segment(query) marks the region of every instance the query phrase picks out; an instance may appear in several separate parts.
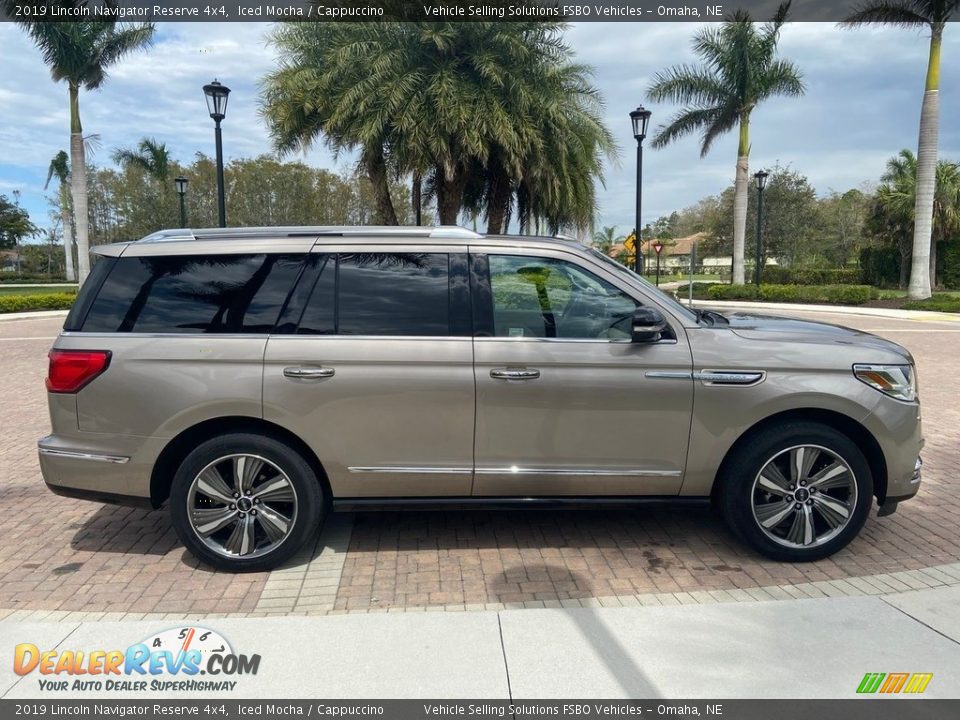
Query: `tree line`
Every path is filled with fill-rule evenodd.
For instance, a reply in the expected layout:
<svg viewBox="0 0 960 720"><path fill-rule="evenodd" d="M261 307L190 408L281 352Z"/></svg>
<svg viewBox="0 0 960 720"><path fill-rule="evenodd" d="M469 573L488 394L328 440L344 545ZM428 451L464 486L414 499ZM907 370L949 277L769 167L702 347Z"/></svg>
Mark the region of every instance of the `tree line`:
<svg viewBox="0 0 960 720"><path fill-rule="evenodd" d="M576 62L564 39L565 23L536 21L503 23L381 22L292 23L277 26L268 38L281 51L277 69L261 80L262 111L277 153L288 153L322 141L336 152L355 151L369 186L372 211L377 223L400 224L406 205L397 186L400 179L408 184L415 222L419 220L425 203L431 201L441 223L454 225L463 214L482 218L489 233L504 232L514 219L522 232L592 229L597 211L596 185L603 182L603 163L615 158L615 143L601 119L603 105L589 67ZM653 101L673 101L683 107L652 139L657 148L698 132L704 156L719 136L736 129L739 139L730 217L734 283L744 281L745 237L749 214L749 131L754 109L775 95L799 96L805 91L800 69L778 54L779 38L790 12L790 1L782 3L769 23L757 24L744 10L734 10L724 22L697 31L691 46L700 64L676 66L657 74L647 93ZM57 23L32 21L19 23L35 43L55 80L67 85L71 128L69 194L81 281L89 270L90 215L84 138L79 109L80 90L102 87L109 69L127 55L150 46L156 29L152 23L84 22ZM939 118L940 48L945 27L960 5L960 0L867 0L840 25L851 28L874 23L930 30L930 47L915 166L909 295L915 299L929 298L937 239L935 232L937 153ZM0 0L8 13L15 4L79 6L86 0Z"/></svg>
<svg viewBox="0 0 960 720"><path fill-rule="evenodd" d="M914 233L914 208L917 191L917 157L906 148L888 160L884 173L873 183L864 183L861 187L819 195L807 177L790 166L778 165L771 169L764 192L764 210L761 230L762 266L770 258L787 267L843 268L859 263L866 249L882 255L895 269L880 279L905 287L909 281ZM707 196L691 206L658 218L643 229L644 237L660 239L669 245L672 239L704 233L698 249L699 255L732 256L736 231L734 225L736 188L733 184L717 195ZM929 269L934 285L956 285L956 277L960 277L960 163L942 158L937 164L932 229L936 251L931 253ZM748 200L747 227L757 229L758 190L752 182L747 189ZM617 241L610 227L594 237L599 246L613 247ZM747 261L755 261L754 236L751 232ZM949 267L939 267L937 257L949 257Z"/></svg>

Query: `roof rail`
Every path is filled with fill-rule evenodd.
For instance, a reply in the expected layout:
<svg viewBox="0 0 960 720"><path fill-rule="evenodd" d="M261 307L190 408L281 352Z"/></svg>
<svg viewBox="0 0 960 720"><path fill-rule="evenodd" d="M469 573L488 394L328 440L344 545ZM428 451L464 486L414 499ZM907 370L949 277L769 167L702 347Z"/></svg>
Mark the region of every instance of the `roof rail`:
<svg viewBox="0 0 960 720"><path fill-rule="evenodd" d="M432 238L471 239L480 239L485 236L469 229L458 226L438 226L431 231L429 236Z"/></svg>
<svg viewBox="0 0 960 720"><path fill-rule="evenodd" d="M182 229L172 229L157 231L141 239L139 242L160 242L178 240L191 240L196 239L195 235L192 230L184 228Z"/></svg>
<svg viewBox="0 0 960 720"><path fill-rule="evenodd" d="M195 229L182 228L162 230L151 234L138 241L144 243L206 239L233 239L242 237L283 236L349 236L384 235L398 237L408 236L419 237L459 239L481 239L483 235L459 226L439 226L435 227L409 226L274 226L268 227L215 228Z"/></svg>

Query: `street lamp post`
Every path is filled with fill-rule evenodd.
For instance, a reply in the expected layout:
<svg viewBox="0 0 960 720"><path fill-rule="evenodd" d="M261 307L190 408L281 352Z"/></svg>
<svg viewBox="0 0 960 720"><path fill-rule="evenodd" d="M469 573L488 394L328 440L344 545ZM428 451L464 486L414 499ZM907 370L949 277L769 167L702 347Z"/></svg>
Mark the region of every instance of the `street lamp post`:
<svg viewBox="0 0 960 720"><path fill-rule="evenodd" d="M642 142L646 136L649 120L652 113L641 105L629 113L634 136L637 142L636 185L636 205L635 222L636 232L635 245L636 249L635 256L635 272L641 274L643 270L643 265L641 249L641 235L640 230L641 226L642 182Z"/></svg>
<svg viewBox="0 0 960 720"><path fill-rule="evenodd" d="M187 220L185 200L185 196L187 189L188 179L182 175L175 178L174 182L175 182L176 191L179 196L180 220L180 228L187 228Z"/></svg>
<svg viewBox="0 0 960 720"><path fill-rule="evenodd" d="M656 254L656 286L659 287L660 273L660 261L661 253L664 247L663 243L659 239L653 243L653 248Z"/></svg>
<svg viewBox="0 0 960 720"><path fill-rule="evenodd" d="M230 89L215 79L212 83L208 84L203 87L210 116L215 122L216 157L217 171L219 227L226 227L225 200L222 145L221 122L224 118Z"/></svg>
<svg viewBox="0 0 960 720"><path fill-rule="evenodd" d="M754 176L758 193L757 220L756 249L756 254L754 280L755 285L759 286L761 281L762 267L762 226L763 204L763 194L769 173L760 169Z"/></svg>

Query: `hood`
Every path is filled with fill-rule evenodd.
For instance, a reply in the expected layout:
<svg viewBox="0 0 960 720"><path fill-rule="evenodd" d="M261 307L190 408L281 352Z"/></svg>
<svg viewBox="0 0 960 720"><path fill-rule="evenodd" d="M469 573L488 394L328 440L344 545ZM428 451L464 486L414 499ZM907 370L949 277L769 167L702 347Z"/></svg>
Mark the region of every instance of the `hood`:
<svg viewBox="0 0 960 720"><path fill-rule="evenodd" d="M794 318L755 314L744 312L722 313L729 323L729 327L735 334L750 340L769 340L781 342L803 342L852 346L867 346L891 353L900 358L899 362L912 363L914 359L906 349L896 343L866 332L838 325Z"/></svg>

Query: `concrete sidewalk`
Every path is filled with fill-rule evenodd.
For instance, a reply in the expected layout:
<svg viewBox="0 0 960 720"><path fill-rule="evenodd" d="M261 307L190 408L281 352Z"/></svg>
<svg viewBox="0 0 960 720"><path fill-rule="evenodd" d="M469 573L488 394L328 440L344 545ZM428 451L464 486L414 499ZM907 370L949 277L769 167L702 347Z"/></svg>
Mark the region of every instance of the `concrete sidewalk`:
<svg viewBox="0 0 960 720"><path fill-rule="evenodd" d="M208 620L197 623L145 622L34 623L0 622L0 697L40 698L39 679L75 680L75 676L31 674L20 678L12 672L14 644L29 642L44 650L122 650L166 630L193 625L220 632L237 653L261 655L259 673L245 676L195 675L194 681L237 680L235 688L224 692L41 692L44 698L150 697L311 698L463 698L486 699L607 698L852 698L865 672L934 673L923 697L960 698L960 587L950 587L875 597L664 607L515 610L488 612L379 614ZM162 675L161 680L185 680L189 677Z"/></svg>

